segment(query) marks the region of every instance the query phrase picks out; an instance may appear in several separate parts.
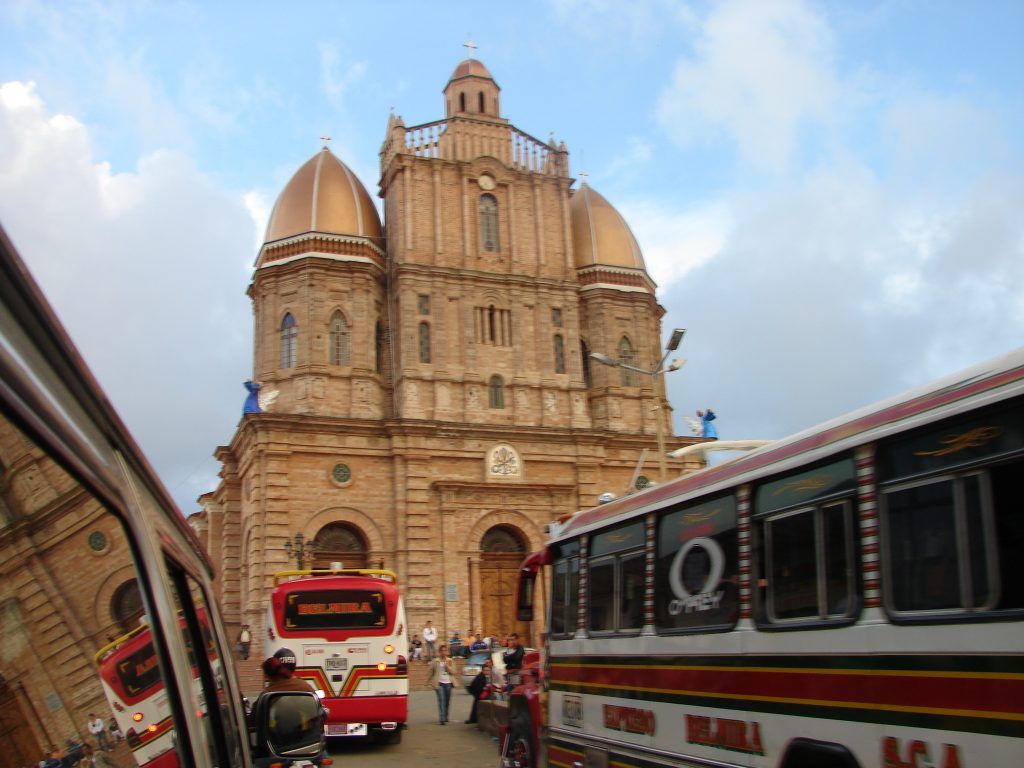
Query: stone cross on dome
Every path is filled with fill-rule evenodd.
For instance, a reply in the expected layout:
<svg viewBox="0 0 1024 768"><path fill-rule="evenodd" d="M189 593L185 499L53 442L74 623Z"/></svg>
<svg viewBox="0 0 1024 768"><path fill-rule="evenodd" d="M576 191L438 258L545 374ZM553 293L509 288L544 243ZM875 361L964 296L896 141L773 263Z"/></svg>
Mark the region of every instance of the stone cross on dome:
<svg viewBox="0 0 1024 768"><path fill-rule="evenodd" d="M471 38L471 34L467 34L467 42L463 44L463 47L466 47L468 52L468 58L472 59L474 55L474 50L478 48L478 46L474 44Z"/></svg>

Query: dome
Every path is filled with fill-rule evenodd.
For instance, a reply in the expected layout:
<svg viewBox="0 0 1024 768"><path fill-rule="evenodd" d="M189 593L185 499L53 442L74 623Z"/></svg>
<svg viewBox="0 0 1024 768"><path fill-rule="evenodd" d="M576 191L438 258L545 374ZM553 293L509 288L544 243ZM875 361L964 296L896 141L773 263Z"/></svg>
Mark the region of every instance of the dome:
<svg viewBox="0 0 1024 768"><path fill-rule="evenodd" d="M459 63L450 78L449 82L465 77L474 76L485 78L493 80L492 75L483 63L477 59L469 58Z"/></svg>
<svg viewBox="0 0 1024 768"><path fill-rule="evenodd" d="M570 198L570 211L575 262L578 269L599 265L633 269L645 270L645 265L638 243L623 217L605 198L584 183Z"/></svg>
<svg viewBox="0 0 1024 768"><path fill-rule="evenodd" d="M265 237L267 243L309 232L316 232L369 238L379 245L382 235L382 228L377 210L367 190L351 170L325 147L298 169L279 196L271 214Z"/></svg>

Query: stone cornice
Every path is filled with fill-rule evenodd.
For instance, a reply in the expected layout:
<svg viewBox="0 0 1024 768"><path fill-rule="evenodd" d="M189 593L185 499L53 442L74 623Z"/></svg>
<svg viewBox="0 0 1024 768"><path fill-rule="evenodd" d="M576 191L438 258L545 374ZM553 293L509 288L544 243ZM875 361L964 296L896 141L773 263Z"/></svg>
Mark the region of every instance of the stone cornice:
<svg viewBox="0 0 1024 768"><path fill-rule="evenodd" d="M582 286L580 290L592 290L596 288L603 288L620 291L640 291L655 294L657 285L644 270L625 268L603 265L591 265L577 270L579 282Z"/></svg>
<svg viewBox="0 0 1024 768"><path fill-rule="evenodd" d="M316 232L307 232L303 234L264 244L261 248L256 261L257 269L278 263L302 254L315 254L325 258L336 256L348 256L350 260L357 260L359 253L354 254L349 251L367 250L377 257L381 264L386 257L386 251L368 238L364 237ZM314 243L321 246L320 250L314 251L309 246ZM369 260L373 257L363 256Z"/></svg>

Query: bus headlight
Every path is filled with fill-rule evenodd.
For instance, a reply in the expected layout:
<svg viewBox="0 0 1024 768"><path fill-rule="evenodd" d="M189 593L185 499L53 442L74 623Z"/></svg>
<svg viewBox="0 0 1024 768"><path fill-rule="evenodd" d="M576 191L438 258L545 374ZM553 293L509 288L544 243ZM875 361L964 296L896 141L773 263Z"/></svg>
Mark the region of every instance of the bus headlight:
<svg viewBox="0 0 1024 768"><path fill-rule="evenodd" d="M380 671L384 671L387 669L387 665L385 662L382 662L378 663L377 668Z"/></svg>
<svg viewBox="0 0 1024 768"><path fill-rule="evenodd" d="M394 646L390 644L386 644L383 649L385 653L390 654L394 653L395 649Z"/></svg>
<svg viewBox="0 0 1024 768"><path fill-rule="evenodd" d="M133 722L141 722L144 716L141 712L139 712L133 713L132 718Z"/></svg>

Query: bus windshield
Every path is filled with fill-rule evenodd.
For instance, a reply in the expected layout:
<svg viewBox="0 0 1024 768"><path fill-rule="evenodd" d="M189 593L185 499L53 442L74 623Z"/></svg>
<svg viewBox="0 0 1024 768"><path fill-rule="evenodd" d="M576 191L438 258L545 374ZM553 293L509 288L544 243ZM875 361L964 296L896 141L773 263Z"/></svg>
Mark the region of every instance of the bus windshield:
<svg viewBox="0 0 1024 768"><path fill-rule="evenodd" d="M146 643L125 656L119 658L115 657L110 660L121 690L119 691L126 703L132 703L141 698L151 689L162 684L162 680L152 644L146 631Z"/></svg>
<svg viewBox="0 0 1024 768"><path fill-rule="evenodd" d="M287 596L283 615L285 629L292 630L361 629L381 629L387 626L387 612L383 591L366 589L331 589L294 591Z"/></svg>

